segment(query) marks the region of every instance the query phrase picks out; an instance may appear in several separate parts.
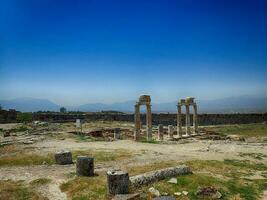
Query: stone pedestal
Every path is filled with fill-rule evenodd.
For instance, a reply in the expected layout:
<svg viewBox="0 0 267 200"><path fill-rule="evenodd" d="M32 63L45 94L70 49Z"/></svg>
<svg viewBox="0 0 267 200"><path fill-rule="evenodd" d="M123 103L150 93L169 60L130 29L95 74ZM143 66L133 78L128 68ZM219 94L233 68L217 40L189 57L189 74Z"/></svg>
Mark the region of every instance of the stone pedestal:
<svg viewBox="0 0 267 200"><path fill-rule="evenodd" d="M78 156L77 159L76 167L76 171L77 175L86 176L93 176L94 174L94 158L87 156Z"/></svg>
<svg viewBox="0 0 267 200"><path fill-rule="evenodd" d="M164 132L163 126L164 125L160 124L158 126L158 140L163 140L163 136Z"/></svg>
<svg viewBox="0 0 267 200"><path fill-rule="evenodd" d="M71 164L73 163L72 159L72 155L70 151L60 151L62 152L57 152L55 155L55 160L56 164L62 165Z"/></svg>
<svg viewBox="0 0 267 200"><path fill-rule="evenodd" d="M120 128L115 128L114 131L114 139L121 139Z"/></svg>
<svg viewBox="0 0 267 200"><path fill-rule="evenodd" d="M129 176L127 172L119 171L108 171L107 174L107 187L108 195L124 194L128 194L129 192Z"/></svg>
<svg viewBox="0 0 267 200"><path fill-rule="evenodd" d="M172 125L168 125L168 135L170 139L174 139L173 138L174 127Z"/></svg>

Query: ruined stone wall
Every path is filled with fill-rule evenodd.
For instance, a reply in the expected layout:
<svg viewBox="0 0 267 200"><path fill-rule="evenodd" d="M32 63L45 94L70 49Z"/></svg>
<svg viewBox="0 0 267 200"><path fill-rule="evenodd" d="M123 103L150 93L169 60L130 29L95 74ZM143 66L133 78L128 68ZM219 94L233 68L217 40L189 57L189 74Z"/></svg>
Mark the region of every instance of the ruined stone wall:
<svg viewBox="0 0 267 200"><path fill-rule="evenodd" d="M33 113L33 120L47 121L54 122L66 122L70 121L74 122L78 118L83 119L89 121L103 120L110 121L127 121L134 122L134 114L111 113L113 114L103 113L90 113L86 114L80 113L81 114L57 113ZM200 125L206 125L227 124L239 124L254 123L267 122L267 113L262 114L198 114L198 120ZM152 114L152 121L153 125L163 124L164 125L176 125L176 120L177 114ZM12 110L8 111L2 110L0 112L0 123L7 123L16 122L17 111ZM146 116L143 114L141 114L141 118L142 124L146 124ZM186 116L182 115L182 123L185 124L185 117ZM193 118L193 114L189 117ZM190 121L192 122L192 118Z"/></svg>
<svg viewBox="0 0 267 200"><path fill-rule="evenodd" d="M134 122L134 114L106 114L101 113L83 114L46 114L34 113L34 120L48 121L55 122L61 122L74 121L78 118L88 121L104 120L109 121L127 121ZM262 114L202 114L198 115L198 120L200 125L206 125L227 124L239 124L254 123L267 122L267 113ZM176 125L176 120L177 114L152 114L152 121L153 125L163 124L164 125ZM142 113L141 118L142 124L146 124L146 116ZM182 123L185 124L185 117L186 116L182 115ZM189 116L193 119L193 114ZM191 122L193 121L191 118Z"/></svg>

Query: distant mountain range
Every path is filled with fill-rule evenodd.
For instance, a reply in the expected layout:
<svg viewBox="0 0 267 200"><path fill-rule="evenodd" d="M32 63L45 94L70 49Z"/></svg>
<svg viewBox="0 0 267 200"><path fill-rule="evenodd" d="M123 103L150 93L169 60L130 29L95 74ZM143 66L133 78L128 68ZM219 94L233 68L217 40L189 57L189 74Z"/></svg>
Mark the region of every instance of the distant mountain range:
<svg viewBox="0 0 267 200"><path fill-rule="evenodd" d="M242 113L263 112L267 112L267 97L241 96L243 97L233 97L221 99L211 100L197 100L199 113ZM46 99L24 98L17 98L19 99L7 100L0 100L0 104L3 109L15 109L19 111L25 112L46 111L58 111L61 106L54 103ZM109 104L96 103L86 104L78 106L66 106L67 110L72 111L84 111L88 112L109 111L134 112L134 107L135 101L127 101L125 102ZM152 112L176 112L176 106L177 102L159 103L152 103Z"/></svg>

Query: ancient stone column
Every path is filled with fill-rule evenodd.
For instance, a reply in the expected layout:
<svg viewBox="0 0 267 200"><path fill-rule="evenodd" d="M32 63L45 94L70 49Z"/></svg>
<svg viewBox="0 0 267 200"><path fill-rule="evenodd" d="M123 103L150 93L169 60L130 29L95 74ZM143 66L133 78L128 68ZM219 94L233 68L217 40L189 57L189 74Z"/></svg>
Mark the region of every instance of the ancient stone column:
<svg viewBox="0 0 267 200"><path fill-rule="evenodd" d="M114 139L121 139L120 132L120 128L115 128L114 131Z"/></svg>
<svg viewBox="0 0 267 200"><path fill-rule="evenodd" d="M187 136L190 135L190 108L188 104L186 106L186 134Z"/></svg>
<svg viewBox="0 0 267 200"><path fill-rule="evenodd" d="M140 117L140 106L141 105L137 104L135 106L135 124L134 139L136 140L140 139L139 138L141 128Z"/></svg>
<svg viewBox="0 0 267 200"><path fill-rule="evenodd" d="M78 175L85 176L93 176L94 174L94 158L87 156L78 156L77 159L76 168L76 172Z"/></svg>
<svg viewBox="0 0 267 200"><path fill-rule="evenodd" d="M178 109L177 116L177 133L178 137L182 137L182 122L181 118L182 116L181 115L182 109L180 104L178 102L177 109Z"/></svg>
<svg viewBox="0 0 267 200"><path fill-rule="evenodd" d="M174 127L172 125L168 125L168 135L170 139L174 139L173 138Z"/></svg>
<svg viewBox="0 0 267 200"><path fill-rule="evenodd" d="M164 131L163 126L164 125L160 124L158 126L158 140L163 140L163 133Z"/></svg>
<svg viewBox="0 0 267 200"><path fill-rule="evenodd" d="M124 194L128 194L129 192L129 176L127 172L119 171L108 171L107 174L107 187L108 195Z"/></svg>
<svg viewBox="0 0 267 200"><path fill-rule="evenodd" d="M147 140L152 140L152 115L151 108L151 104L146 104L147 110L146 120L147 126Z"/></svg>
<svg viewBox="0 0 267 200"><path fill-rule="evenodd" d="M59 151L61 152L57 152L55 155L55 160L56 164L63 165L70 164L74 163L72 161L72 153L69 151Z"/></svg>
<svg viewBox="0 0 267 200"><path fill-rule="evenodd" d="M193 119L194 133L197 134L198 134L198 125L197 110L197 106L196 102L193 106L194 112Z"/></svg>

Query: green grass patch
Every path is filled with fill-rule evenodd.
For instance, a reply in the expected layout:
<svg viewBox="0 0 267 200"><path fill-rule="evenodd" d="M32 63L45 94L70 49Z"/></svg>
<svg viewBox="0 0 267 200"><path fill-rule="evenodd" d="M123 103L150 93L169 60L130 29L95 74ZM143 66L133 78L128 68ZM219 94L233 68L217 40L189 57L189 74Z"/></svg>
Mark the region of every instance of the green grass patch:
<svg viewBox="0 0 267 200"><path fill-rule="evenodd" d="M25 186L25 183L22 181L15 182L13 181L7 180L9 181L0 181L0 199L7 200L48 200L48 198L42 196L37 193L30 187Z"/></svg>
<svg viewBox="0 0 267 200"><path fill-rule="evenodd" d="M254 163L248 160L241 160L229 159L225 159L224 162L226 164L238 167L242 169L247 169L260 171L263 170L267 170L267 165L266 165L262 163Z"/></svg>
<svg viewBox="0 0 267 200"><path fill-rule="evenodd" d="M36 179L30 182L30 185L35 186L45 185L51 182L51 179L47 178L38 178L40 179Z"/></svg>
<svg viewBox="0 0 267 200"><path fill-rule="evenodd" d="M260 153L244 153L240 152L239 155L241 157L250 157L254 159L261 160L264 158L267 158L267 155Z"/></svg>
<svg viewBox="0 0 267 200"><path fill-rule="evenodd" d="M143 140L140 142L144 143L155 144L159 144L162 142L155 140Z"/></svg>
<svg viewBox="0 0 267 200"><path fill-rule="evenodd" d="M69 198L75 200L86 200L97 199L101 200L102 199L106 199L106 177L105 173L102 173L98 175L100 176L88 177L77 177L65 183L61 184L60 188L62 192L66 192Z"/></svg>
<svg viewBox="0 0 267 200"><path fill-rule="evenodd" d="M31 153L17 153L14 155L1 156L0 161L0 166L20 166L37 165L47 164L49 165L54 163L54 157L52 154L42 155Z"/></svg>
<svg viewBox="0 0 267 200"><path fill-rule="evenodd" d="M110 161L121 160L129 158L129 157L133 154L128 151L124 149L121 149L117 150L101 150L97 151L93 150L93 151L88 150L84 151L73 151L72 156L73 154L73 159L76 160L77 158L77 156L89 156L94 157L95 161L98 162L105 162Z"/></svg>
<svg viewBox="0 0 267 200"><path fill-rule="evenodd" d="M228 135L238 135L246 137L266 137L267 135L267 124L260 123L258 124L247 124L229 125L221 125L209 127L204 128L207 130L212 131Z"/></svg>

